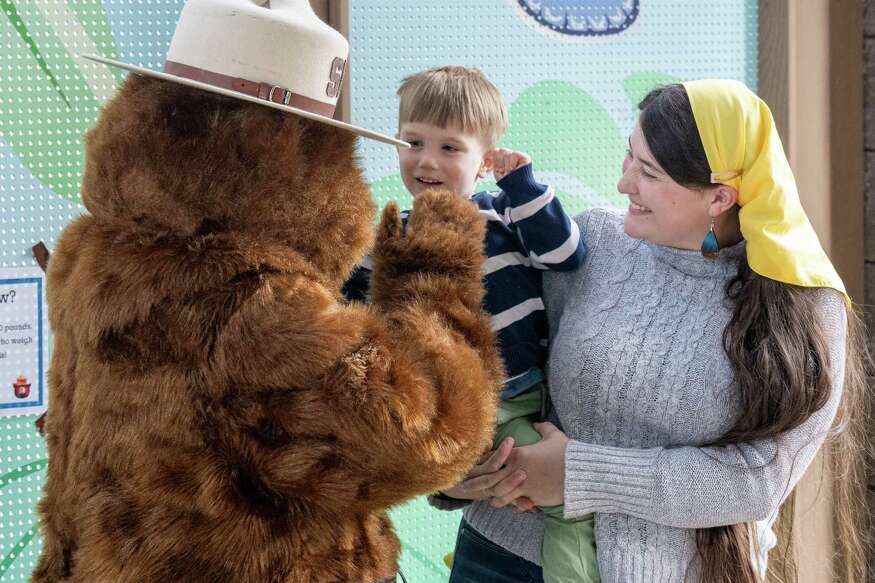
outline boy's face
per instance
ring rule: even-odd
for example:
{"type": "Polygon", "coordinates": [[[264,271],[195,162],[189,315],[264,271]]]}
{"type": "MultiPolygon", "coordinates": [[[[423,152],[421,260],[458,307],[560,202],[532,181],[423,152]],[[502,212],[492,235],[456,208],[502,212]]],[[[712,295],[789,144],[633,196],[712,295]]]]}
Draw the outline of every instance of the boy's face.
{"type": "Polygon", "coordinates": [[[453,125],[443,128],[425,122],[408,122],[401,124],[399,137],[411,144],[411,148],[399,150],[400,168],[404,185],[413,197],[426,190],[450,190],[460,196],[467,198],[473,194],[477,180],[485,175],[487,168],[485,155],[489,148],[483,136],[463,131],[458,126],[453,125]]]}

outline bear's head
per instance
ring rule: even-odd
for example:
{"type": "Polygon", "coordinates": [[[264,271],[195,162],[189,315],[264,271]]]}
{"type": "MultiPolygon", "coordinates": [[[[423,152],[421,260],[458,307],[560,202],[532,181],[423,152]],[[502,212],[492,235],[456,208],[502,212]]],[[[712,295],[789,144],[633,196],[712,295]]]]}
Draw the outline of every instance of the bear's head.
{"type": "Polygon", "coordinates": [[[87,157],[82,196],[86,208],[100,220],[152,236],[189,237],[201,234],[228,232],[288,248],[300,254],[319,271],[323,280],[338,288],[371,242],[375,207],[354,153],[355,136],[350,132],[267,107],[160,80],[131,74],[113,99],[106,105],[96,126],[87,135],[86,146],[87,157]]]}

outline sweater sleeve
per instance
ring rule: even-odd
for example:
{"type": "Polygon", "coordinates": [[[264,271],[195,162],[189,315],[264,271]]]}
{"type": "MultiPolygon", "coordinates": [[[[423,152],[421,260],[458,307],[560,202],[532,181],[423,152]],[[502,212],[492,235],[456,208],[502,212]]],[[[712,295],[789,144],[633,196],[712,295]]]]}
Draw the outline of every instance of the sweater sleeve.
{"type": "Polygon", "coordinates": [[[499,180],[497,184],[501,191],[496,197],[495,208],[502,211],[501,219],[516,232],[533,266],[539,269],[563,271],[572,270],[579,266],[586,254],[586,247],[582,239],[577,225],[565,212],[560,201],[555,195],[553,188],[539,183],[535,180],[531,164],[527,164],[499,180]]]}
{"type": "Polygon", "coordinates": [[[571,518],[594,512],[626,514],[669,526],[685,528],[703,528],[773,518],[780,504],[802,477],[830,430],[841,398],[845,367],[847,319],[844,303],[839,294],[822,289],[820,299],[822,322],[827,338],[832,379],[832,391],[828,402],[799,426],[774,438],[717,447],[662,447],[642,450],[594,445],[571,440],[566,447],[565,516],[571,518]]]}

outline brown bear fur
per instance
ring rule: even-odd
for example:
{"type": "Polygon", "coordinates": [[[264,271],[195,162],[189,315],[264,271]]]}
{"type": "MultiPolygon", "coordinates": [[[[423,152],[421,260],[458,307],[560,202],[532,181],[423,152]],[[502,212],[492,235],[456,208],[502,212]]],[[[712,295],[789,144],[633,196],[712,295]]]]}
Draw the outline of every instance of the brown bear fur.
{"type": "Polygon", "coordinates": [[[483,225],[473,204],[445,192],[418,196],[405,237],[394,205],[387,208],[376,241],[371,307],[343,302],[338,289],[371,242],[374,207],[354,156],[353,134],[293,115],[165,82],[131,75],[88,136],[83,199],[89,212],[64,230],[48,269],[48,298],[54,345],[49,381],[53,397],[46,421],[50,468],[41,504],[43,550],[33,583],[215,583],[370,582],[395,574],[400,546],[385,509],[406,499],[450,485],[466,472],[490,437],[502,371],[488,317],[480,308],[483,225]]]}

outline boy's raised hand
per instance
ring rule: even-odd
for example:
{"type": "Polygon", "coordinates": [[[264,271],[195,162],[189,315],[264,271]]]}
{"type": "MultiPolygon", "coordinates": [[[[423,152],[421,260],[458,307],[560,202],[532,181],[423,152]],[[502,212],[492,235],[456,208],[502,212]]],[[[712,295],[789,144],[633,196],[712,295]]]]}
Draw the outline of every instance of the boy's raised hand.
{"type": "Polygon", "coordinates": [[[521,167],[531,163],[531,157],[527,154],[523,152],[515,151],[504,148],[496,148],[486,153],[485,158],[486,162],[492,169],[495,180],[499,181],[507,175],[521,167]]]}

